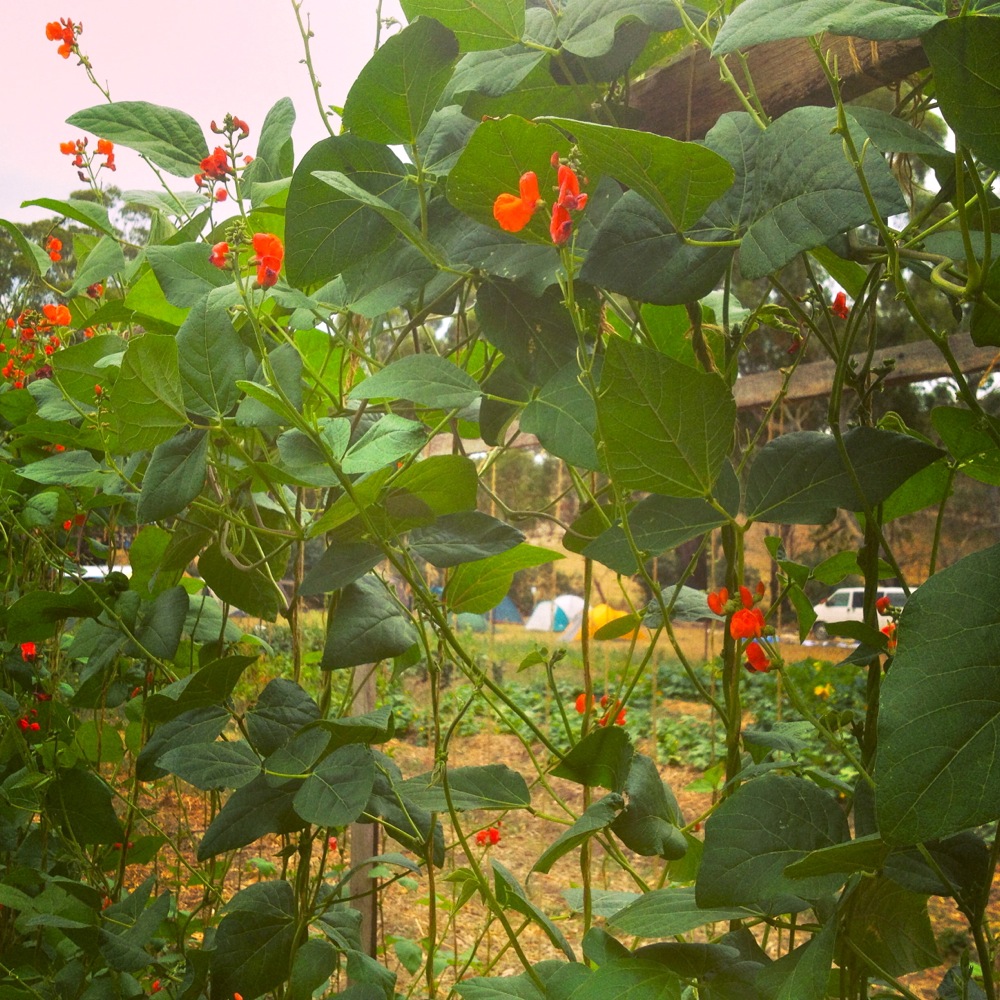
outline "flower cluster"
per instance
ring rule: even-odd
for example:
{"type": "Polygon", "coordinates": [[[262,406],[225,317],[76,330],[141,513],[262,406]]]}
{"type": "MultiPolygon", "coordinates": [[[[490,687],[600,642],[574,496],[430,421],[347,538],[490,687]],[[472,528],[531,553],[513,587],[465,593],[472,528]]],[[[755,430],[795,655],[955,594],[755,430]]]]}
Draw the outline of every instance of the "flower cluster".
{"type": "Polygon", "coordinates": [[[71,20],[63,18],[58,21],[53,21],[46,24],[45,33],[48,40],[61,42],[57,52],[62,57],[67,60],[76,47],[78,35],[82,32],[82,24],[76,24],[71,20]]]}
{"type": "MultiPolygon", "coordinates": [[[[570,212],[585,209],[589,195],[580,192],[580,181],[574,166],[561,162],[557,152],[552,154],[551,163],[557,170],[557,195],[550,218],[550,238],[559,247],[569,241],[572,231],[572,219],[570,212]]],[[[531,220],[535,211],[543,202],[540,196],[537,174],[533,171],[527,171],[519,179],[519,194],[502,193],[494,200],[493,215],[501,228],[510,232],[518,232],[525,228],[531,220]]]]}
{"type": "Polygon", "coordinates": [[[45,249],[48,254],[51,261],[55,263],[59,262],[63,259],[61,252],[63,248],[63,242],[55,236],[51,236],[46,239],[45,249]]]}
{"type": "Polygon", "coordinates": [[[97,170],[106,169],[112,171],[116,171],[114,143],[107,139],[98,139],[95,152],[92,156],[87,150],[88,141],[86,137],[78,140],[70,140],[59,144],[60,153],[72,157],[71,165],[77,169],[79,179],[86,183],[91,179],[87,171],[92,175],[97,170]],[[96,156],[104,156],[106,161],[97,164],[95,169],[93,161],[96,156]]]}
{"type": "MultiPolygon", "coordinates": [[[[208,197],[220,202],[225,201],[228,197],[228,191],[225,185],[229,177],[235,176],[236,171],[230,160],[230,155],[224,147],[216,146],[212,152],[200,162],[200,171],[193,176],[197,187],[204,190],[208,197]],[[221,181],[221,186],[215,186],[221,181]]],[[[240,118],[227,113],[220,128],[214,120],[210,124],[213,133],[227,136],[234,150],[239,141],[248,137],[250,133],[249,125],[240,118]]],[[[244,163],[252,162],[252,157],[244,157],[244,163]]]]}
{"type": "Polygon", "coordinates": [[[476,833],[476,843],[480,846],[490,846],[495,845],[500,842],[501,837],[499,829],[495,826],[491,826],[476,833]]]}
{"type": "Polygon", "coordinates": [[[28,714],[17,719],[17,724],[22,732],[35,732],[40,731],[40,723],[34,718],[38,713],[37,709],[31,709],[28,714]]]}
{"type": "MultiPolygon", "coordinates": [[[[618,700],[611,700],[608,695],[604,694],[599,701],[599,705],[604,712],[597,722],[601,727],[606,726],[613,720],[614,725],[624,726],[626,722],[626,710],[618,700]]],[[[594,707],[594,699],[590,698],[589,705],[585,693],[580,693],[575,700],[576,711],[580,714],[584,714],[594,707]]]]}
{"type": "MultiPolygon", "coordinates": [[[[252,237],[252,244],[255,256],[250,259],[249,263],[257,268],[256,283],[259,288],[269,288],[277,283],[284,256],[284,248],[282,242],[274,233],[255,233],[252,237]]],[[[227,240],[212,246],[209,256],[209,262],[220,269],[230,266],[230,254],[234,253],[234,249],[227,240]]]]}
{"type": "Polygon", "coordinates": [[[66,305],[45,304],[40,314],[32,309],[25,310],[16,319],[8,318],[0,332],[0,359],[4,362],[0,369],[0,376],[15,389],[21,389],[31,380],[51,377],[51,366],[48,359],[63,345],[62,337],[56,332],[56,328],[71,325],[72,317],[66,305]]]}
{"type": "Polygon", "coordinates": [[[774,629],[768,627],[763,613],[758,605],[765,595],[766,587],[760,580],[752,591],[742,584],[738,589],[738,594],[731,599],[728,589],[724,587],[707,595],[707,604],[712,612],[720,616],[729,616],[729,631],[732,638],[738,641],[748,641],[744,651],[746,657],[745,668],[751,672],[767,672],[772,666],[772,655],[757,641],[768,631],[773,634],[774,629]]]}

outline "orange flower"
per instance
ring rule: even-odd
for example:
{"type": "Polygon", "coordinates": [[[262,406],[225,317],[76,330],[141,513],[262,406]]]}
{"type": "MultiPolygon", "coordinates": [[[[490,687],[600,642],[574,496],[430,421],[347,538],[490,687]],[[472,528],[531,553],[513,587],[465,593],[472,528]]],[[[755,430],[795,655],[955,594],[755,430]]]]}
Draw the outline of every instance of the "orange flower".
{"type": "Polygon", "coordinates": [[[215,200],[218,202],[222,202],[226,200],[228,196],[228,193],[225,187],[220,187],[215,193],[215,200]]]}
{"type": "Polygon", "coordinates": [[[71,313],[66,305],[47,304],[42,306],[42,311],[46,318],[52,325],[61,326],[66,326],[71,324],[72,320],[71,313]]]}
{"type": "Polygon", "coordinates": [[[109,156],[113,154],[114,145],[112,141],[105,139],[98,139],[96,147],[96,151],[98,155],[109,156]]]}
{"type": "Polygon", "coordinates": [[[572,231],[572,221],[567,208],[561,202],[556,202],[553,206],[550,224],[550,237],[555,245],[562,245],[568,241],[572,231]]]}
{"type": "Polygon", "coordinates": [[[55,237],[48,237],[45,248],[52,262],[58,262],[62,260],[61,249],[63,248],[63,244],[61,240],[55,237]]]}
{"type": "Polygon", "coordinates": [[[47,39],[51,41],[62,41],[57,53],[64,58],[68,58],[76,42],[76,35],[79,28],[70,20],[64,18],[59,21],[47,22],[45,31],[47,39]]]}
{"type": "Polygon", "coordinates": [[[96,283],[89,285],[86,290],[87,297],[95,298],[99,298],[103,295],[104,289],[102,282],[96,282],[96,283]]]}
{"type": "Polygon", "coordinates": [[[891,607],[891,599],[887,596],[884,595],[876,600],[876,608],[879,614],[886,615],[889,611],[891,607]]]}
{"type": "Polygon", "coordinates": [[[232,172],[230,167],[227,152],[221,147],[216,147],[210,155],[201,161],[200,165],[202,173],[214,179],[224,179],[227,174],[232,172]]]}
{"type": "Polygon", "coordinates": [[[730,633],[733,639],[751,639],[760,637],[765,623],[764,615],[759,608],[740,608],[733,615],[730,622],[730,633]]]}
{"type": "Polygon", "coordinates": [[[486,829],[476,832],[476,842],[478,846],[495,845],[501,840],[500,832],[497,827],[493,826],[486,829]]]}
{"type": "Polygon", "coordinates": [[[227,263],[227,256],[230,252],[230,248],[228,242],[221,242],[213,245],[209,259],[210,263],[217,267],[222,268],[226,267],[227,263]]]}
{"type": "Polygon", "coordinates": [[[529,223],[536,209],[541,202],[536,174],[532,170],[522,174],[519,183],[519,196],[504,192],[499,195],[494,202],[493,211],[494,217],[502,229],[511,232],[519,232],[529,223]]]}
{"type": "Polygon", "coordinates": [[[257,284],[263,288],[271,287],[277,282],[284,255],[284,248],[280,240],[276,235],[268,233],[255,233],[252,238],[253,247],[256,255],[250,262],[257,265],[257,284]]]}
{"type": "Polygon", "coordinates": [[[745,664],[746,669],[751,672],[767,672],[770,668],[770,661],[763,647],[755,641],[751,641],[747,646],[745,650],[747,661],[745,664]]]}
{"type": "Polygon", "coordinates": [[[728,601],[729,597],[728,589],[724,587],[715,592],[711,593],[707,595],[707,602],[711,611],[717,615],[723,615],[725,612],[725,605],[728,601]]]}
{"type": "Polygon", "coordinates": [[[752,608],[754,603],[753,596],[750,591],[746,586],[741,585],[739,588],[741,602],[744,608],[752,608]]]}
{"type": "Polygon", "coordinates": [[[896,632],[897,628],[895,623],[890,623],[880,630],[887,638],[887,650],[890,656],[896,652],[897,642],[896,632]]]}
{"type": "Polygon", "coordinates": [[[37,650],[35,642],[24,642],[19,645],[23,662],[34,662],[37,657],[37,650]]]}
{"type": "Polygon", "coordinates": [[[836,316],[845,320],[850,316],[850,307],[848,306],[845,292],[841,291],[837,293],[831,306],[831,312],[836,316]]]}
{"type": "Polygon", "coordinates": [[[557,182],[558,186],[558,193],[557,202],[569,210],[582,210],[587,205],[588,195],[580,192],[579,180],[574,170],[568,164],[560,164],[558,168],[557,182]]]}
{"type": "Polygon", "coordinates": [[[76,142],[72,141],[59,143],[60,152],[65,155],[75,155],[78,151],[76,142]]]}
{"type": "Polygon", "coordinates": [[[576,711],[580,714],[585,714],[588,708],[586,694],[582,692],[577,697],[575,703],[576,711]]]}

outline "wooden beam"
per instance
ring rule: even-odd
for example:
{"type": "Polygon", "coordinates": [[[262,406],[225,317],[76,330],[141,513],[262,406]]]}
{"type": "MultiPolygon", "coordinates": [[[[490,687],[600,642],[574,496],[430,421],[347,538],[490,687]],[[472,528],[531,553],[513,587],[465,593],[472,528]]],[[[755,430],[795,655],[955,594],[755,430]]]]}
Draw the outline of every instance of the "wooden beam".
{"type": "MultiPolygon", "coordinates": [[[[884,380],[887,385],[951,377],[951,371],[936,346],[929,342],[924,341],[879,349],[874,352],[873,367],[891,359],[895,362],[893,369],[884,380]]],[[[790,401],[829,395],[836,370],[835,361],[827,360],[800,365],[796,370],[785,398],[790,401]]],[[[741,376],[735,383],[734,395],[739,408],[769,405],[780,391],[782,380],[781,370],[777,370],[741,376]]],[[[993,347],[976,347],[967,334],[956,334],[948,339],[949,346],[961,369],[966,375],[988,371],[1000,367],[1000,350],[993,347]]],[[[865,355],[855,355],[852,360],[859,366],[864,363],[865,355]]]]}
{"type": "MultiPolygon", "coordinates": [[[[721,79],[717,62],[702,48],[694,49],[631,87],[629,105],[640,112],[639,129],[683,140],[702,139],[722,114],[743,109],[732,88],[721,79]]],[[[795,107],[806,105],[833,106],[833,97],[818,60],[806,39],[791,39],[756,46],[747,51],[747,65],[758,96],[769,117],[776,118],[795,107]]],[[[844,100],[850,100],[880,87],[890,85],[929,66],[919,40],[876,42],[853,37],[826,35],[822,45],[836,60],[844,100]]],[[[738,60],[730,54],[726,61],[741,84],[746,84],[738,60]]]]}

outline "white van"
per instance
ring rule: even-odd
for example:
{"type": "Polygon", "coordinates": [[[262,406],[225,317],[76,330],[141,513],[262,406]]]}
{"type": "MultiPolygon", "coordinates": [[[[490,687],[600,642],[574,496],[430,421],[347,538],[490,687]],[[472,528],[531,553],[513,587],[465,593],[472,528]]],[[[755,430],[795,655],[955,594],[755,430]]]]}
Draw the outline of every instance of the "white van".
{"type": "MultiPolygon", "coordinates": [[[[812,608],[817,616],[812,630],[818,639],[826,639],[828,635],[826,623],[863,620],[864,587],[859,587],[839,588],[812,608]]],[[[877,598],[887,596],[893,606],[900,607],[904,605],[907,599],[904,589],[895,587],[880,587],[877,592],[877,598]]],[[[891,620],[888,616],[878,615],[878,624],[880,629],[891,620]]]]}

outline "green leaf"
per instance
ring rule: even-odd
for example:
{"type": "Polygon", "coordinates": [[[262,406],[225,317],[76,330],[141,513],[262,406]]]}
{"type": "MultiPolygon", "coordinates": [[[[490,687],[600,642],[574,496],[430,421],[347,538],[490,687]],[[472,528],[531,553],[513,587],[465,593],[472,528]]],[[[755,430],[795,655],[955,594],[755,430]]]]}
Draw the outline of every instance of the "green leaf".
{"type": "Polygon", "coordinates": [[[816,850],[811,852],[785,869],[785,874],[792,878],[807,877],[837,873],[853,874],[858,871],[874,872],[881,869],[890,850],[889,846],[875,833],[840,844],[816,850]]]}
{"type": "Polygon", "coordinates": [[[718,55],[766,42],[792,38],[803,38],[825,32],[882,41],[897,40],[918,37],[931,28],[945,15],[933,2],[916,4],[873,0],[802,0],[791,7],[780,0],[745,0],[724,22],[715,39],[713,54],[718,55]]]}
{"type": "Polygon", "coordinates": [[[0,224],[7,232],[13,240],[21,256],[37,275],[45,274],[51,267],[52,263],[47,253],[36,243],[29,241],[24,235],[18,225],[5,219],[0,219],[0,224]]]}
{"type": "Polygon", "coordinates": [[[749,906],[770,913],[785,913],[805,909],[810,902],[834,891],[845,879],[837,874],[792,880],[783,873],[787,866],[811,851],[849,839],[846,817],[834,798],[806,779],[769,774],[743,784],[717,808],[705,825],[705,847],[697,884],[696,900],[703,907],[749,906]]]}
{"type": "Polygon", "coordinates": [[[111,236],[103,236],[86,258],[84,262],[77,270],[74,281],[69,290],[65,294],[68,299],[82,292],[89,286],[97,282],[101,282],[109,276],[125,269],[126,264],[124,255],[117,239],[111,236]]]}
{"type": "Polygon", "coordinates": [[[418,639],[418,634],[410,618],[398,603],[392,599],[379,578],[369,575],[360,578],[343,589],[331,610],[325,645],[320,668],[328,670],[345,668],[373,662],[401,654],[410,648],[418,639]]]}
{"type": "Polygon", "coordinates": [[[266,758],[282,747],[302,728],[320,718],[319,708],[310,696],[295,682],[286,678],[276,678],[267,684],[254,706],[246,712],[246,722],[249,739],[255,750],[266,758]]]}
{"type": "Polygon", "coordinates": [[[136,765],[136,774],[139,780],[148,781],[163,776],[166,772],[158,766],[159,759],[173,749],[199,743],[212,743],[230,720],[230,713],[216,704],[188,712],[157,728],[139,754],[136,765]]]}
{"type": "MultiPolygon", "coordinates": [[[[324,171],[314,171],[314,176],[341,194],[376,212],[389,223],[431,264],[441,268],[446,266],[447,262],[441,253],[421,232],[418,226],[404,214],[380,198],[368,192],[342,172],[324,171]]],[[[345,274],[349,289],[349,295],[358,296],[358,290],[345,274]]]]}
{"type": "MultiPolygon", "coordinates": [[[[975,346],[1000,346],[1000,314],[995,307],[980,297],[974,302],[970,323],[970,333],[975,346]]],[[[1000,295],[1000,262],[994,260],[986,274],[982,291],[995,303],[1000,295]]]]}
{"type": "Polygon", "coordinates": [[[764,995],[775,1000],[824,1000],[828,995],[828,987],[835,951],[837,927],[837,922],[831,919],[806,943],[761,969],[756,981],[764,995]]]}
{"type": "MultiPolygon", "coordinates": [[[[755,520],[804,524],[824,524],[833,519],[838,508],[859,511],[866,505],[858,494],[833,437],[825,433],[805,431],[779,436],[760,449],[750,470],[746,493],[747,516],[755,520]]],[[[942,456],[939,450],[913,437],[873,428],[859,427],[848,431],[843,438],[848,457],[869,506],[873,507],[885,500],[909,478],[942,456]]]]}
{"type": "Polygon", "coordinates": [[[625,788],[634,755],[634,748],[626,731],[618,726],[597,727],[574,746],[552,770],[551,774],[590,787],[599,786],[618,793],[625,788]]]}
{"type": "Polygon", "coordinates": [[[150,905],[149,898],[156,877],[151,876],[119,902],[106,906],[101,915],[101,928],[99,934],[99,947],[110,968],[120,971],[135,972],[152,964],[155,958],[145,950],[167,916],[170,908],[170,892],[164,891],[150,905]]]}
{"type": "Polygon", "coordinates": [[[679,827],[683,822],[676,800],[672,792],[662,779],[653,760],[642,754],[634,754],[624,789],[627,804],[624,810],[612,825],[612,830],[629,849],[644,857],[661,857],[668,861],[682,858],[687,850],[687,843],[679,827]]]}
{"type": "Polygon", "coordinates": [[[191,116],[181,111],[140,101],[106,103],[77,112],[67,119],[67,123],[137,151],[155,165],[176,176],[190,178],[200,169],[200,162],[209,154],[200,125],[191,116]]]}
{"type": "Polygon", "coordinates": [[[561,290],[552,287],[539,297],[527,292],[512,282],[498,280],[482,284],[477,292],[476,313],[483,336],[502,351],[505,357],[514,363],[519,373],[535,385],[543,386],[569,364],[576,365],[577,338],[572,318],[565,306],[561,290]]]}
{"type": "Polygon", "coordinates": [[[1000,818],[1000,767],[994,749],[1000,739],[1000,682],[995,666],[1000,656],[1000,545],[969,555],[932,577],[911,595],[900,618],[897,635],[899,643],[891,668],[883,683],[875,769],[877,818],[882,837],[892,845],[907,845],[945,836],[1000,818]]]}
{"type": "Polygon", "coordinates": [[[296,908],[293,888],[286,880],[254,883],[234,896],[216,930],[214,939],[215,947],[211,953],[211,1000],[231,1000],[233,993],[239,992],[246,1000],[252,1000],[283,984],[291,973],[289,966],[296,935],[296,908]]]}
{"type": "Polygon", "coordinates": [[[159,759],[158,763],[161,768],[202,790],[242,787],[261,774],[261,761],[245,741],[200,743],[177,747],[166,752],[159,759]]]}
{"type": "Polygon", "coordinates": [[[93,457],[89,451],[65,451],[31,463],[21,468],[14,470],[16,474],[27,480],[45,485],[60,485],[99,488],[108,481],[109,474],[93,457]]]}
{"type": "Polygon", "coordinates": [[[597,429],[597,414],[592,396],[581,382],[579,366],[574,360],[550,378],[523,410],[520,420],[520,428],[523,433],[536,435],[544,448],[551,454],[563,459],[570,464],[593,471],[600,471],[600,463],[594,441],[597,429]]]}
{"type": "Polygon", "coordinates": [[[179,354],[185,359],[181,374],[185,404],[188,410],[201,416],[216,418],[227,415],[242,395],[235,382],[247,379],[245,348],[229,317],[226,300],[230,296],[228,287],[219,295],[211,292],[201,297],[193,306],[176,337],[179,354]]]}
{"type": "Polygon", "coordinates": [[[437,568],[446,568],[482,559],[508,551],[523,542],[524,536],[519,530],[480,511],[468,511],[439,517],[432,525],[415,529],[410,533],[409,546],[411,550],[437,568]]]}
{"type": "MultiPolygon", "coordinates": [[[[740,268],[744,278],[761,278],[785,265],[800,252],[820,246],[847,229],[862,225],[871,218],[871,208],[853,167],[845,156],[841,137],[833,132],[838,122],[835,109],[805,107],[793,109],[767,127],[758,140],[756,159],[769,165],[763,183],[757,188],[752,221],[741,242],[740,268]]],[[[880,215],[887,216],[907,210],[899,185],[882,155],[868,155],[862,160],[865,178],[880,215]]],[[[857,150],[863,149],[867,135],[853,119],[848,119],[848,127],[857,150]]]]}
{"type": "MultiPolygon", "coordinates": [[[[581,270],[581,279],[650,303],[668,305],[692,302],[712,292],[736,250],[731,246],[688,246],[659,209],[634,192],[628,192],[614,204],[602,222],[581,270]]],[[[705,137],[705,145],[723,157],[734,170],[735,181],[725,194],[712,205],[687,235],[707,243],[735,240],[753,217],[757,151],[762,131],[748,113],[731,113],[723,115],[705,137]]]]}
{"type": "Polygon", "coordinates": [[[497,606],[510,589],[514,574],[520,570],[544,564],[562,557],[558,552],[523,543],[511,549],[488,558],[462,564],[452,573],[445,591],[445,601],[450,611],[455,613],[468,612],[484,614],[497,606]]]}
{"type": "Polygon", "coordinates": [[[682,984],[678,976],[663,964],[651,958],[632,955],[627,958],[614,959],[595,970],[591,976],[572,992],[573,1000],[608,1000],[611,996],[618,1000],[681,1000],[682,984]]]}
{"type": "Polygon", "coordinates": [[[7,634],[19,641],[38,641],[51,637],[55,631],[55,623],[71,617],[96,617],[101,611],[101,606],[90,586],[80,585],[69,593],[57,593],[37,590],[29,591],[6,608],[5,623],[7,634]]]}
{"type": "Polygon", "coordinates": [[[455,35],[439,21],[431,18],[419,18],[401,31],[389,37],[363,68],[348,93],[343,112],[343,125],[346,130],[362,138],[382,143],[412,145],[428,120],[450,78],[458,53],[458,45],[455,35]]]}
{"type": "Polygon", "coordinates": [[[695,899],[695,886],[677,887],[657,889],[643,895],[608,918],[608,926],[630,935],[648,938],[667,938],[686,933],[706,924],[741,919],[751,915],[750,910],[739,907],[705,909],[698,906],[695,899]]]}
{"type": "Polygon", "coordinates": [[[347,451],[342,462],[343,471],[348,474],[373,472],[421,450],[427,441],[428,429],[421,423],[390,413],[377,420],[365,433],[362,438],[347,451]]]}
{"type": "Polygon", "coordinates": [[[1000,485],[1000,450],[990,432],[1000,430],[1000,421],[988,416],[980,416],[968,410],[957,407],[935,407],[931,414],[932,424],[951,454],[957,461],[962,472],[970,477],[992,485],[1000,485]]]}
{"type": "MultiPolygon", "coordinates": [[[[230,655],[209,662],[187,676],[161,689],[149,697],[146,704],[146,716],[153,721],[166,721],[198,708],[223,704],[227,702],[245,670],[258,660],[256,655],[230,655]]],[[[188,602],[187,594],[179,587],[165,593],[181,591],[188,602]]]]}
{"type": "Polygon", "coordinates": [[[531,872],[548,873],[557,860],[581,845],[593,836],[609,826],[613,822],[623,806],[622,796],[617,793],[610,793],[591,805],[568,829],[549,845],[532,867],[531,872]]]}
{"type": "Polygon", "coordinates": [[[173,337],[147,333],[130,341],[122,361],[120,374],[113,388],[112,410],[116,420],[119,448],[125,453],[150,449],[174,436],[187,422],[179,366],[177,342],[173,337]]]}
{"type": "Polygon", "coordinates": [[[317,170],[343,173],[365,190],[401,210],[405,204],[405,167],[386,146],[348,135],[325,139],[311,148],[296,168],[288,195],[285,230],[287,254],[285,264],[288,281],[298,287],[328,281],[362,258],[371,257],[391,244],[397,231],[382,216],[314,176],[317,170]]]}
{"type": "Polygon", "coordinates": [[[169,303],[179,308],[187,308],[205,302],[205,297],[212,289],[225,286],[235,292],[230,272],[212,265],[209,259],[211,249],[207,243],[193,242],[170,246],[157,246],[146,248],[146,258],[169,303]]]}
{"type": "Polygon", "coordinates": [[[364,810],[373,788],[375,777],[375,764],[370,750],[366,746],[349,744],[335,750],[321,761],[295,794],[294,803],[295,810],[304,820],[317,826],[340,827],[355,822],[364,810]]]}
{"type": "Polygon", "coordinates": [[[288,781],[273,787],[264,775],[260,775],[233,792],[209,825],[198,847],[197,858],[202,861],[223,852],[247,846],[265,835],[291,833],[303,827],[303,821],[293,809],[293,797],[301,785],[301,781],[288,781]]]}
{"type": "Polygon", "coordinates": [[[354,386],[348,395],[348,399],[406,399],[422,405],[444,410],[463,409],[472,405],[481,398],[481,388],[472,377],[447,359],[431,354],[415,354],[398,359],[354,386]]]}
{"type": "Polygon", "coordinates": [[[70,198],[66,200],[62,200],[47,198],[42,198],[22,202],[21,207],[37,207],[44,208],[55,213],[60,216],[74,220],[89,228],[93,228],[113,238],[116,234],[109,220],[107,210],[101,205],[91,201],[70,198]]]}
{"type": "Polygon", "coordinates": [[[696,222],[713,202],[724,194],[734,181],[734,170],[725,158],[704,145],[638,131],[553,117],[541,119],[558,126],[574,137],[587,171],[593,175],[607,173],[637,193],[662,212],[678,230],[686,230],[696,222]]]}
{"type": "MultiPolygon", "coordinates": [[[[268,112],[262,124],[255,157],[243,174],[244,183],[265,185],[291,175],[293,158],[291,133],[296,117],[292,101],[287,97],[279,99],[268,112]]],[[[259,193],[250,188],[256,207],[259,193]]]]}
{"type": "MultiPolygon", "coordinates": [[[[335,974],[339,958],[337,950],[331,943],[319,938],[311,938],[296,949],[291,974],[289,980],[289,1000],[312,1000],[314,993],[329,982],[335,974]]],[[[352,1000],[351,993],[352,986],[339,994],[346,1000],[352,1000]]],[[[381,993],[377,993],[371,1000],[381,1000],[381,993]]],[[[360,996],[353,1000],[364,1000],[360,996]]]]}
{"type": "Polygon", "coordinates": [[[370,571],[385,558],[382,547],[369,542],[359,541],[333,542],[305,575],[299,587],[299,594],[305,596],[331,593],[347,586],[370,571]]]}
{"type": "Polygon", "coordinates": [[[576,962],[575,954],[565,937],[552,920],[530,901],[518,881],[508,869],[495,859],[491,859],[491,865],[494,875],[495,894],[500,907],[520,913],[542,928],[553,945],[560,949],[570,962],[576,962]]]}
{"type": "Polygon", "coordinates": [[[457,38],[462,51],[493,49],[509,45],[520,38],[524,28],[525,12],[522,0],[401,0],[401,7],[408,21],[413,21],[418,17],[432,17],[452,31],[457,38]]]}
{"type": "Polygon", "coordinates": [[[200,554],[198,562],[199,572],[206,584],[219,599],[248,615],[271,621],[276,618],[280,607],[284,606],[283,595],[269,574],[263,569],[237,568],[226,556],[218,543],[213,543],[200,554]]]}
{"type": "Polygon", "coordinates": [[[142,480],[136,515],[139,522],[149,522],[163,519],[179,513],[200,494],[207,476],[208,435],[205,430],[192,429],[181,433],[155,447],[142,480]]]}
{"type": "Polygon", "coordinates": [[[640,22],[656,33],[670,31],[683,26],[682,18],[676,7],[662,4],[657,0],[568,0],[558,22],[558,34],[565,50],[578,56],[593,58],[610,52],[615,45],[616,37],[626,25],[640,22]]]}
{"type": "Polygon", "coordinates": [[[50,784],[46,793],[46,811],[61,826],[66,836],[81,845],[96,844],[111,844],[124,839],[123,829],[112,804],[112,790],[97,774],[78,768],[59,770],[56,779],[50,784]]]}
{"type": "Polygon", "coordinates": [[[384,743],[393,738],[395,727],[393,713],[386,705],[370,713],[360,716],[321,720],[316,724],[329,733],[331,746],[335,747],[357,743],[372,744],[384,743]]]}
{"type": "Polygon", "coordinates": [[[891,975],[900,976],[937,965],[941,962],[928,912],[926,896],[909,891],[882,874],[859,882],[851,897],[851,919],[847,926],[847,933],[863,954],[891,975]]]}
{"type": "Polygon", "coordinates": [[[135,629],[136,642],[126,647],[126,655],[151,656],[170,661],[176,655],[189,606],[189,595],[183,587],[177,586],[164,590],[148,605],[144,604],[138,624],[135,629]]]}
{"type": "Polygon", "coordinates": [[[959,141],[973,150],[983,162],[995,168],[1000,166],[1000,132],[995,115],[995,109],[1000,98],[1000,77],[993,54],[1000,43],[1000,24],[996,17],[975,17],[964,16],[942,20],[920,39],[934,72],[935,88],[941,113],[959,141]]]}
{"type": "Polygon", "coordinates": [[[526,972],[518,975],[499,977],[472,977],[461,981],[455,985],[456,992],[465,1000],[544,1000],[544,996],[526,972]]]}
{"type": "MultiPolygon", "coordinates": [[[[678,498],[653,495],[642,499],[628,514],[629,529],[635,544],[641,553],[649,557],[659,555],[726,523],[725,515],[706,501],[698,498],[678,498]]],[[[582,550],[584,555],[628,576],[639,571],[621,523],[617,523],[604,531],[582,550]]],[[[734,496],[720,499],[734,515],[739,507],[739,485],[731,474],[731,467],[724,464],[715,492],[719,495],[721,486],[735,486],[734,496]]]]}
{"type": "Polygon", "coordinates": [[[685,497],[708,496],[730,449],[735,419],[735,406],[730,389],[720,375],[701,372],[649,349],[614,337],[609,343],[602,371],[597,403],[598,420],[607,468],[621,487],[685,497]]]}
{"type": "MultiPolygon", "coordinates": [[[[449,790],[453,806],[458,812],[479,809],[499,810],[527,808],[531,805],[530,793],[523,777],[505,764],[488,764],[490,765],[448,768],[447,773],[449,790]]],[[[428,811],[448,812],[448,805],[440,775],[433,771],[406,780],[398,786],[403,797],[428,811]]]]}

